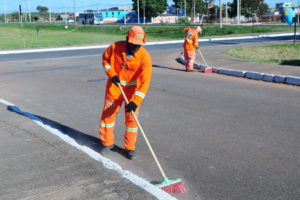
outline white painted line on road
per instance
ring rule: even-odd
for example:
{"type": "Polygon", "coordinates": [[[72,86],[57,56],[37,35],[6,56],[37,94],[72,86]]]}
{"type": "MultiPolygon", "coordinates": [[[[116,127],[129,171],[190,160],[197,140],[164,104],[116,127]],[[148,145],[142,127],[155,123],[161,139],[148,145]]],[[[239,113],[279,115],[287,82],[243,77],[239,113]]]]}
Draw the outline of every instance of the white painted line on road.
{"type": "Polygon", "coordinates": [[[95,49],[106,48],[110,45],[100,45],[96,46],[91,46],[73,47],[62,47],[56,48],[38,49],[32,49],[16,50],[4,51],[0,51],[0,55],[14,54],[31,53],[49,52],[60,51],[74,50],[78,50],[95,49]]]}
{"type": "Polygon", "coordinates": [[[157,198],[161,200],[176,200],[176,198],[172,197],[172,196],[151,184],[149,182],[127,170],[123,170],[121,166],[118,164],[104,157],[99,153],[85,146],[82,146],[79,144],[73,139],[59,130],[51,127],[51,126],[43,124],[42,120],[30,113],[21,111],[20,109],[13,104],[5,100],[1,99],[0,98],[0,103],[4,104],[11,107],[13,111],[21,114],[31,119],[37,124],[46,130],[53,134],[57,136],[65,142],[82,151],[92,158],[100,162],[107,168],[115,171],[122,175],[122,176],[130,181],[134,184],[142,188],[157,198]]]}
{"type": "MultiPolygon", "coordinates": [[[[29,53],[51,52],[58,51],[76,50],[97,49],[106,48],[110,45],[97,45],[95,46],[89,46],[61,47],[55,48],[35,49],[15,50],[4,51],[0,51],[0,55],[16,54],[29,53]]],[[[209,38],[203,39],[199,39],[198,42],[207,42],[215,41],[236,40],[247,39],[264,38],[268,38],[284,36],[290,36],[294,35],[294,33],[279,33],[281,34],[259,35],[248,36],[230,37],[209,38]]],[[[183,39],[179,40],[177,40],[159,41],[147,42],[145,46],[155,45],[164,44],[172,44],[183,43],[183,39]]],[[[300,35],[300,33],[295,33],[298,35],[300,35]]]]}

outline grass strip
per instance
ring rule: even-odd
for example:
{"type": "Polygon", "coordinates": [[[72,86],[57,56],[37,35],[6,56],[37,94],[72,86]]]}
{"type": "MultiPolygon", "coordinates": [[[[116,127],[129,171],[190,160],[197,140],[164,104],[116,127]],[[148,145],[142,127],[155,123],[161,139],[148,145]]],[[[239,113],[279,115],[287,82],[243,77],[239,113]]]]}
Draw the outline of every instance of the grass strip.
{"type": "Polygon", "coordinates": [[[287,65],[300,66],[300,44],[280,44],[278,45],[256,46],[251,46],[239,47],[226,50],[225,53],[231,56],[232,56],[251,61],[270,64],[268,63],[275,63],[283,65],[287,65]]]}
{"type": "MultiPolygon", "coordinates": [[[[133,26],[115,25],[69,25],[67,27],[63,24],[24,24],[24,32],[26,44],[26,48],[49,47],[95,44],[108,44],[120,40],[125,40],[127,32],[133,26]],[[39,29],[39,33],[37,36],[37,27],[39,29]]],[[[203,27],[203,34],[199,37],[218,36],[236,34],[263,33],[272,32],[292,31],[292,28],[286,27],[271,27],[238,27],[236,26],[228,27],[227,26],[221,29],[218,27],[203,27]]],[[[0,24],[0,49],[23,49],[22,33],[21,24],[0,24]]],[[[183,28],[185,27],[175,26],[143,26],[147,36],[147,41],[149,41],[179,39],[184,39],[185,35],[183,28]]]]}

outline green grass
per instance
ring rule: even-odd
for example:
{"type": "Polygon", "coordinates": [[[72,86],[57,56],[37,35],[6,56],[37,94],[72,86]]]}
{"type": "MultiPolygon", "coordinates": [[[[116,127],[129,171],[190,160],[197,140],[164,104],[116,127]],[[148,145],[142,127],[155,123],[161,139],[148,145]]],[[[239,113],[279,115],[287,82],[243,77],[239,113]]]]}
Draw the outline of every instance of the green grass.
{"type": "MultiPolygon", "coordinates": [[[[117,26],[98,25],[90,26],[80,26],[68,25],[68,29],[64,29],[65,25],[59,24],[24,24],[24,33],[26,45],[26,48],[51,47],[76,45],[95,44],[108,44],[120,40],[125,40],[127,32],[132,26],[123,26],[125,25],[117,26]],[[39,35],[36,34],[37,27],[39,27],[39,35]]],[[[0,49],[23,49],[22,29],[20,24],[0,24],[0,49]]],[[[221,29],[217,27],[208,27],[210,28],[203,27],[203,34],[199,37],[216,36],[235,34],[258,33],[289,31],[293,29],[288,27],[284,28],[272,28],[242,27],[225,27],[221,29]]],[[[162,40],[179,39],[183,39],[184,37],[183,27],[175,26],[143,26],[144,29],[147,35],[146,40],[149,41],[162,40]]]]}
{"type": "Polygon", "coordinates": [[[286,65],[300,66],[300,44],[296,44],[295,46],[292,44],[281,44],[283,45],[279,45],[257,46],[251,46],[241,47],[229,49],[225,52],[226,54],[247,60],[254,61],[262,63],[274,63],[286,65]]]}

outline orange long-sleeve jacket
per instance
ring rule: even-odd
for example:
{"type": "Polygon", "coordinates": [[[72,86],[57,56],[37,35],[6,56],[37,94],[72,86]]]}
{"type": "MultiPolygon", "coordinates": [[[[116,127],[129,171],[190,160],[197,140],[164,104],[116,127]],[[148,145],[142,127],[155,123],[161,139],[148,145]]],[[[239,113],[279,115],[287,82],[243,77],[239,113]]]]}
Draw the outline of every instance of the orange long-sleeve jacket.
{"type": "Polygon", "coordinates": [[[186,33],[186,37],[183,45],[183,48],[189,51],[193,51],[196,49],[194,48],[199,48],[198,41],[198,34],[197,30],[189,28],[185,28],[184,31],[186,33]]]}
{"type": "Polygon", "coordinates": [[[127,94],[133,94],[129,101],[133,101],[139,107],[146,94],[149,87],[151,77],[152,69],[152,65],[151,56],[142,45],[139,50],[134,55],[127,59],[126,47],[127,43],[126,41],[118,41],[109,46],[103,54],[102,59],[102,64],[105,71],[108,77],[106,88],[106,97],[116,99],[120,97],[121,93],[119,89],[116,85],[111,82],[111,78],[116,75],[119,77],[122,87],[127,94]]]}

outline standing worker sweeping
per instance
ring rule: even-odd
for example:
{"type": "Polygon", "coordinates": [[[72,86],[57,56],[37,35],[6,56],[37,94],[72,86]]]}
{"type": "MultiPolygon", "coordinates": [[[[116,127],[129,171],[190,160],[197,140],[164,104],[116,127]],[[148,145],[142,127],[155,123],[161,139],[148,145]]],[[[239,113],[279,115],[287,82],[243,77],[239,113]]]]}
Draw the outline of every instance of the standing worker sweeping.
{"type": "Polygon", "coordinates": [[[100,136],[103,146],[100,152],[103,155],[107,155],[114,146],[114,136],[113,132],[115,124],[115,117],[123,103],[124,99],[118,85],[120,84],[130,102],[125,107],[125,123],[126,127],[124,141],[125,139],[125,150],[126,156],[130,159],[136,158],[135,146],[137,135],[138,126],[130,112],[132,111],[138,116],[139,107],[147,92],[151,78],[152,66],[151,56],[143,46],[145,43],[146,36],[144,30],[138,26],[133,26],[129,31],[126,38],[126,41],[118,41],[109,46],[103,54],[102,61],[103,67],[108,77],[106,88],[105,101],[101,119],[100,130],[100,136]]]}
{"type": "Polygon", "coordinates": [[[189,72],[193,72],[194,70],[193,64],[195,59],[195,48],[197,49],[199,48],[198,41],[198,33],[202,33],[200,32],[202,31],[200,26],[196,26],[194,29],[190,28],[185,28],[184,31],[186,33],[186,37],[183,45],[184,51],[184,55],[186,71],[189,72]]]}

